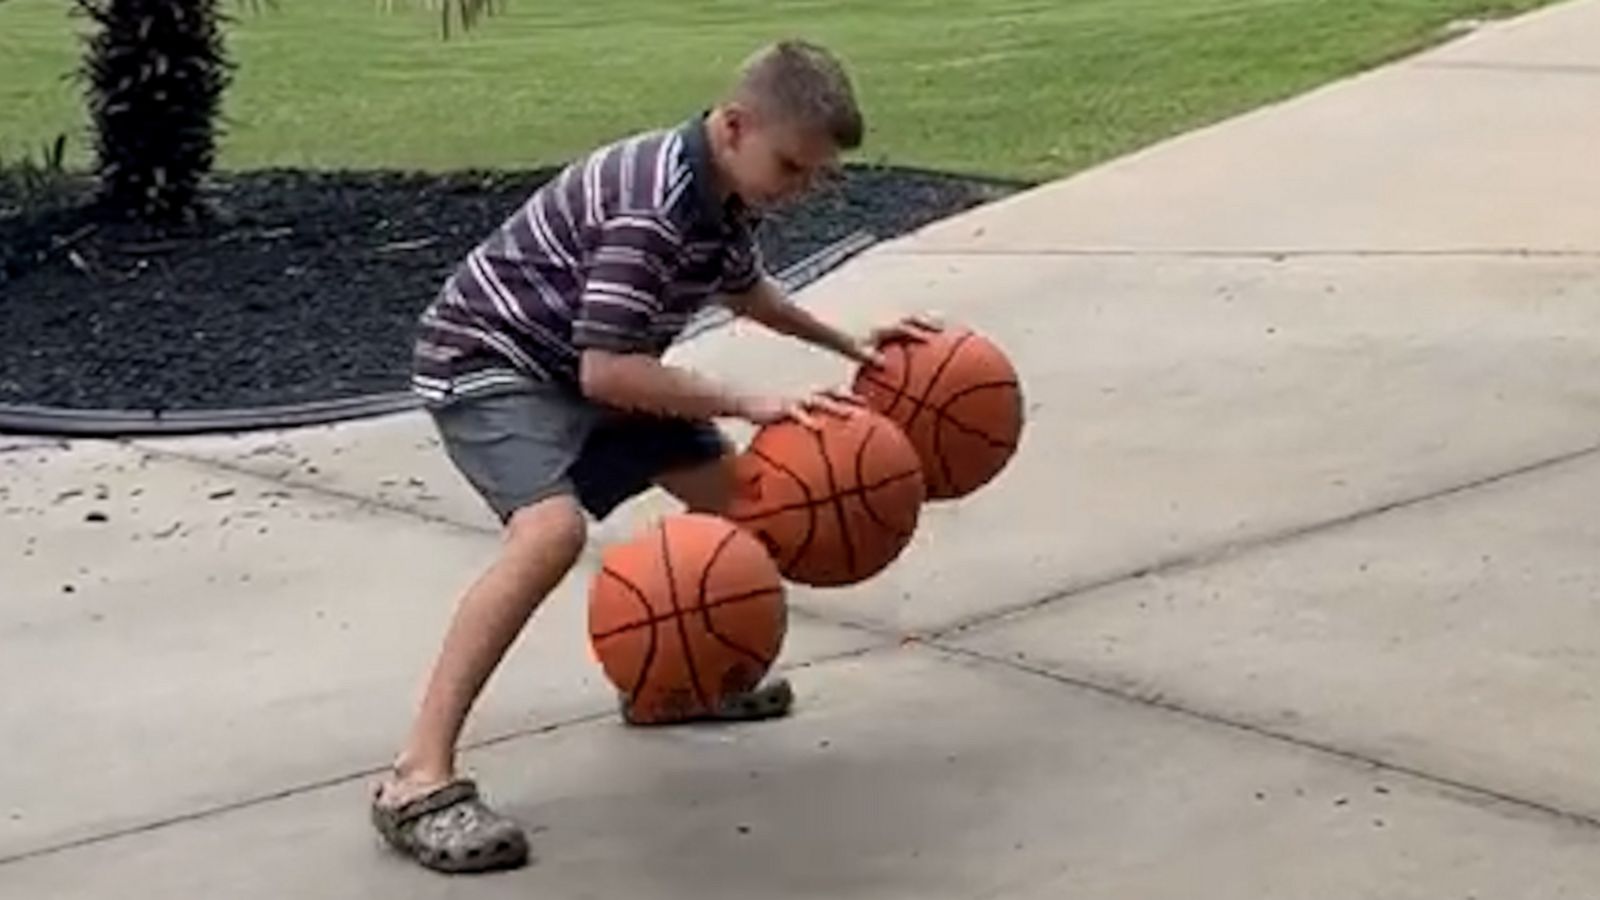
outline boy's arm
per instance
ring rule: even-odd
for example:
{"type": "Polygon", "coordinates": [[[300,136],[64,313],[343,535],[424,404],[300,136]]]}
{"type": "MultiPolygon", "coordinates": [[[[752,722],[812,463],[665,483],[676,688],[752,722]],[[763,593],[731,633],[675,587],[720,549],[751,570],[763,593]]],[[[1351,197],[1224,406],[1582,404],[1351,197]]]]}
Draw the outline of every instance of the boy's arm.
{"type": "Polygon", "coordinates": [[[651,355],[590,348],[583,351],[580,360],[580,386],[586,398],[614,407],[670,416],[698,419],[718,417],[748,417],[755,400],[739,394],[726,386],[687,370],[664,364],[651,355]]]}
{"type": "Polygon", "coordinates": [[[651,355],[588,349],[580,357],[581,390],[587,398],[612,407],[642,411],[664,416],[703,419],[726,416],[741,418],[758,426],[791,419],[809,428],[819,427],[814,414],[849,415],[849,400],[826,392],[796,399],[736,393],[687,369],[666,365],[651,355]]]}
{"type": "Polygon", "coordinates": [[[883,364],[882,347],[891,342],[919,342],[942,327],[936,318],[928,316],[911,316],[872,330],[865,338],[857,338],[818,318],[785,296],[782,287],[763,275],[746,291],[727,295],[723,303],[737,315],[759,323],[772,330],[832,351],[858,363],[875,366],[883,364]]]}
{"type": "Polygon", "coordinates": [[[759,277],[750,289],[740,293],[728,295],[724,304],[735,314],[756,322],[778,333],[793,337],[839,354],[858,363],[874,362],[876,355],[870,342],[861,340],[821,320],[785,297],[781,288],[768,277],[759,277]]]}
{"type": "Polygon", "coordinates": [[[647,216],[620,216],[605,224],[600,245],[593,255],[573,327],[573,342],[579,352],[579,386],[585,397],[608,406],[684,418],[739,417],[761,425],[790,417],[811,425],[808,411],[834,406],[827,398],[787,399],[745,395],[684,369],[663,364],[651,351],[651,324],[672,273],[669,261],[677,254],[676,235],[669,224],[647,216]]]}

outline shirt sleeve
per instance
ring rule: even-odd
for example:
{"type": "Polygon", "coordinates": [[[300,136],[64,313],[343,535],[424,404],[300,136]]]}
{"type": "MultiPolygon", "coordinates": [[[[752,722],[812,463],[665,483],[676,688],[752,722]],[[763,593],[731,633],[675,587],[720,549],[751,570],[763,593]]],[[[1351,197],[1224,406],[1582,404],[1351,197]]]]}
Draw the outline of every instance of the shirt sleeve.
{"type": "Polygon", "coordinates": [[[740,226],[735,238],[730,242],[725,260],[721,288],[722,293],[739,294],[755,286],[762,276],[764,265],[760,248],[755,239],[753,229],[747,226],[740,226]]]}
{"type": "Polygon", "coordinates": [[[652,216],[623,215],[605,223],[586,270],[585,283],[573,324],[573,343],[576,348],[628,352],[644,351],[651,346],[651,322],[663,309],[664,295],[682,244],[677,231],[668,224],[652,216]]]}

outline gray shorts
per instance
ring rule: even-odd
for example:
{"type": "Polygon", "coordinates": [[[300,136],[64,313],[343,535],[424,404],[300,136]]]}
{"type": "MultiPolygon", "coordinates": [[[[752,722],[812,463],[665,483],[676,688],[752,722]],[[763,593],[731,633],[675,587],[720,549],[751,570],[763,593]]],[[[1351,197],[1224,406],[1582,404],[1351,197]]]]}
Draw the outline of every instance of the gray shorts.
{"type": "Polygon", "coordinates": [[[625,501],[650,488],[661,474],[719,460],[731,447],[712,423],[619,412],[591,403],[562,385],[532,383],[455,399],[429,408],[449,457],[503,523],[518,509],[556,495],[573,495],[590,515],[600,520],[625,501]]]}

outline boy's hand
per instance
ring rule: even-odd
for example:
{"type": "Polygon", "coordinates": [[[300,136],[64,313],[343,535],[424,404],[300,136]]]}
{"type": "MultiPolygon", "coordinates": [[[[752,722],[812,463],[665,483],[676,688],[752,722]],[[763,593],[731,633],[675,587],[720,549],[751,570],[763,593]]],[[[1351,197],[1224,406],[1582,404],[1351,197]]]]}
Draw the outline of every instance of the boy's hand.
{"type": "Polygon", "coordinates": [[[858,361],[875,368],[883,365],[882,348],[890,344],[903,342],[918,343],[927,341],[931,335],[942,331],[943,325],[936,317],[929,315],[912,315],[888,325],[873,329],[859,347],[858,361]]]}
{"type": "Polygon", "coordinates": [[[862,408],[863,402],[851,393],[841,390],[830,390],[816,393],[802,398],[756,397],[744,400],[739,416],[756,425],[764,425],[791,420],[811,430],[818,430],[821,426],[817,415],[828,415],[844,418],[854,414],[862,408]]]}

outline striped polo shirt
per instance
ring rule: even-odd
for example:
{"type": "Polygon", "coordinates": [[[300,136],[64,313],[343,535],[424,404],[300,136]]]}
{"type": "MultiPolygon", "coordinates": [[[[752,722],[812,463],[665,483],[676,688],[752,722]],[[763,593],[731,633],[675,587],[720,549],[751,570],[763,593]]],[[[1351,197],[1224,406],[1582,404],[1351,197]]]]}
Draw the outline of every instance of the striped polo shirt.
{"type": "Polygon", "coordinates": [[[466,256],[422,315],[413,358],[413,388],[424,400],[436,403],[455,397],[536,380],[576,386],[580,353],[588,348],[662,355],[692,317],[719,293],[738,293],[756,284],[762,268],[753,235],[754,219],[739,199],[719,200],[714,187],[703,113],[676,128],[648,132],[617,141],[573,162],[543,186],[466,256]]]}

